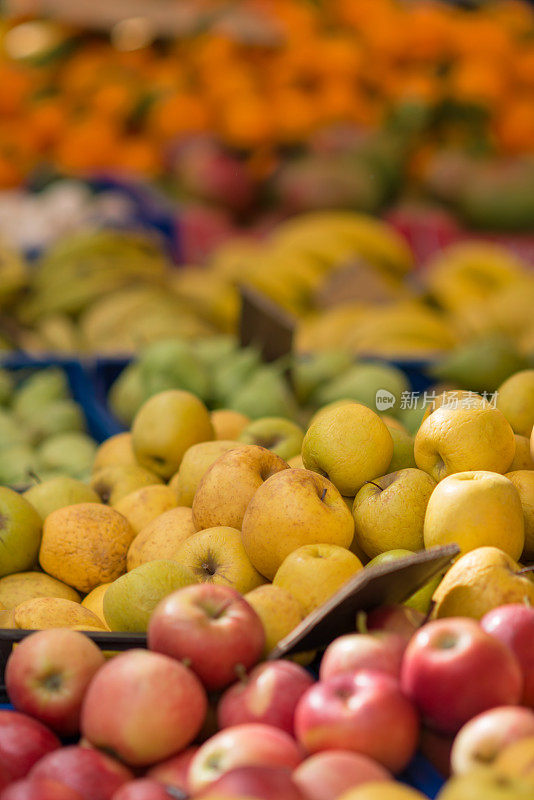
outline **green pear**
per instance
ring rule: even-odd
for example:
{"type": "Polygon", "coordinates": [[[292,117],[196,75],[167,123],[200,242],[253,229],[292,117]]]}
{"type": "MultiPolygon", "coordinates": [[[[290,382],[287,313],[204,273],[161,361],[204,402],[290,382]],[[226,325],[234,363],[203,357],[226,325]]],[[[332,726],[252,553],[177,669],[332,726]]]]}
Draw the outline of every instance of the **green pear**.
{"type": "Polygon", "coordinates": [[[0,406],[6,406],[11,402],[14,391],[14,381],[10,372],[6,369],[0,368],[0,406]]]}
{"type": "Polygon", "coordinates": [[[393,440],[393,455],[389,466],[386,472],[389,473],[397,471],[401,469],[417,467],[414,456],[414,441],[413,437],[392,425],[386,424],[393,440]]]}
{"type": "Polygon", "coordinates": [[[393,366],[378,362],[369,362],[354,365],[340,376],[318,390],[312,397],[312,401],[320,407],[342,398],[348,398],[367,406],[376,411],[396,415],[400,411],[402,393],[409,390],[409,384],[406,377],[402,371],[393,366]],[[378,396],[380,392],[385,393],[384,406],[380,402],[378,396]]]}
{"type": "Polygon", "coordinates": [[[278,455],[286,461],[300,453],[304,434],[303,430],[296,423],[281,417],[265,417],[254,421],[245,427],[239,437],[239,441],[245,444],[262,446],[278,455]]]}
{"type": "Polygon", "coordinates": [[[28,420],[28,427],[31,432],[32,441],[39,442],[51,435],[67,432],[80,431],[85,431],[86,427],[85,418],[82,409],[73,399],[61,399],[50,403],[34,411],[32,415],[28,420]]]}
{"type": "Polygon", "coordinates": [[[101,503],[100,497],[93,489],[80,481],[68,476],[62,476],[42,481],[24,492],[23,496],[30,502],[43,520],[53,511],[71,505],[81,503],[101,503]]]}
{"type": "Polygon", "coordinates": [[[41,539],[42,520],[37,512],[27,500],[18,493],[6,487],[0,487],[0,540],[2,544],[0,551],[0,577],[13,573],[28,570],[35,564],[38,556],[41,539]]]}
{"type": "Polygon", "coordinates": [[[124,424],[129,426],[132,422],[137,412],[144,402],[146,398],[145,391],[141,376],[141,370],[138,364],[134,362],[126,367],[120,374],[114,382],[110,389],[108,396],[108,402],[111,409],[118,420],[124,424]]]}
{"type": "Polygon", "coordinates": [[[424,394],[419,394],[413,402],[408,402],[404,408],[401,406],[397,415],[398,418],[411,435],[415,435],[417,432],[422,422],[425,411],[426,405],[424,398],[424,394]]]}
{"type": "Polygon", "coordinates": [[[354,356],[348,352],[341,350],[327,350],[321,352],[297,356],[294,362],[292,372],[292,378],[297,399],[301,403],[306,403],[309,399],[320,387],[336,378],[354,365],[354,356]]]}
{"type": "Polygon", "coordinates": [[[448,780],[437,796],[437,800],[532,800],[533,794],[533,787],[531,782],[505,776],[492,767],[478,767],[462,775],[457,775],[448,780]]]}
{"type": "Polygon", "coordinates": [[[143,348],[138,361],[142,383],[145,387],[146,397],[171,389],[181,389],[189,391],[201,398],[207,398],[210,388],[210,376],[207,369],[195,354],[192,347],[188,342],[178,339],[170,339],[155,342],[143,348]]]}
{"type": "MultiPolygon", "coordinates": [[[[417,591],[408,598],[403,604],[422,612],[424,614],[428,613],[432,600],[432,596],[437,587],[442,580],[443,574],[440,574],[430,579],[417,591]]],[[[366,566],[371,566],[382,563],[388,563],[413,554],[412,550],[398,549],[386,551],[374,557],[366,566]]]]}
{"type": "Polygon", "coordinates": [[[96,443],[86,434],[78,432],[70,432],[57,434],[46,439],[40,446],[37,451],[40,464],[44,469],[61,469],[74,478],[90,472],[92,467],[97,447],[96,443]]]}
{"type": "Polygon", "coordinates": [[[21,425],[19,420],[12,414],[6,410],[0,409],[0,450],[4,449],[13,445],[29,444],[29,434],[26,426],[21,425]]]}
{"type": "Polygon", "coordinates": [[[135,632],[146,632],[151,613],[162,599],[174,591],[197,582],[192,570],[175,561],[163,559],[146,562],[117,579],[109,586],[104,595],[103,608],[106,622],[112,631],[135,632]]]}
{"type": "Polygon", "coordinates": [[[191,343],[194,354],[199,358],[202,364],[210,370],[216,368],[221,362],[238,350],[238,343],[234,336],[219,335],[204,339],[200,339],[195,342],[191,343]]]}
{"type": "Polygon", "coordinates": [[[229,400],[233,395],[238,387],[242,386],[255,372],[261,365],[259,353],[253,348],[249,347],[231,353],[219,363],[214,365],[212,379],[213,383],[212,387],[213,397],[218,405],[224,407],[228,405],[229,400]]]}
{"type": "Polygon", "coordinates": [[[57,367],[48,367],[30,375],[18,389],[15,394],[13,401],[13,411],[23,419],[31,419],[35,411],[56,400],[65,399],[70,396],[70,391],[66,376],[63,370],[57,367]]]}
{"type": "Polygon", "coordinates": [[[28,485],[31,481],[30,477],[32,472],[38,471],[40,462],[37,455],[33,449],[26,444],[14,444],[9,447],[0,450],[0,484],[14,486],[23,486],[28,485]]]}
{"type": "Polygon", "coordinates": [[[438,380],[455,382],[462,388],[476,392],[494,392],[509,377],[516,372],[528,367],[527,359],[520,353],[515,343],[497,332],[462,345],[442,359],[429,370],[430,374],[438,380]]]}
{"type": "Polygon", "coordinates": [[[275,416],[284,417],[292,419],[296,418],[297,410],[296,402],[286,382],[275,365],[266,365],[257,369],[254,373],[244,384],[235,389],[227,404],[229,408],[244,414],[252,419],[275,416]]]}

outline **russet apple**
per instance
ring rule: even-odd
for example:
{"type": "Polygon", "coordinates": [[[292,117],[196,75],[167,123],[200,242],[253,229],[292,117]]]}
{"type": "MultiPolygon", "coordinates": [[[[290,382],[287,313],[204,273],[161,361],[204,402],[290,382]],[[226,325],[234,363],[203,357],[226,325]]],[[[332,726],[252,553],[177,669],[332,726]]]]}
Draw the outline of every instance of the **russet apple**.
{"type": "Polygon", "coordinates": [[[43,757],[32,769],[29,776],[31,780],[45,778],[63,783],[78,792],[84,800],[111,800],[115,792],[124,784],[132,780],[134,776],[130,770],[118,761],[95,749],[72,745],[58,750],[43,757]]]}
{"type": "Polygon", "coordinates": [[[106,661],[98,646],[82,633],[66,629],[51,629],[41,631],[28,636],[12,651],[7,662],[5,674],[6,688],[11,702],[15,708],[42,722],[64,736],[75,735],[79,730],[81,707],[87,687],[95,674],[106,661]]]}
{"type": "Polygon", "coordinates": [[[0,786],[25,777],[33,766],[45,756],[60,747],[60,741],[52,731],[40,722],[25,714],[16,711],[0,710],[0,786]]]}
{"type": "Polygon", "coordinates": [[[470,720],[462,727],[455,737],[451,753],[451,766],[454,774],[462,774],[470,771],[481,765],[490,766],[507,745],[519,739],[534,735],[534,714],[533,710],[515,706],[500,706],[481,713],[470,720]]]}
{"type": "Polygon", "coordinates": [[[167,656],[139,649],[128,651],[111,659],[94,677],[85,696],[82,710],[81,733],[92,745],[114,753],[123,761],[133,766],[148,766],[164,759],[184,748],[194,739],[203,724],[207,708],[207,698],[199,681],[188,668],[167,656]]]}
{"type": "Polygon", "coordinates": [[[147,770],[146,777],[154,779],[166,785],[180,790],[187,794],[188,784],[188,774],[190,765],[195,755],[198,750],[198,746],[190,746],[178,754],[171,757],[155,765],[147,770]]]}
{"type": "Polygon", "coordinates": [[[239,442],[231,440],[211,441],[203,442],[193,445],[185,452],[178,470],[169,482],[169,486],[175,493],[178,506],[192,506],[193,500],[201,480],[208,469],[223,453],[240,446],[239,442]]]}
{"type": "Polygon", "coordinates": [[[271,580],[287,556],[301,546],[312,544],[330,544],[348,548],[353,540],[354,523],[352,517],[336,487],[327,479],[310,470],[288,469],[274,475],[259,487],[247,507],[241,529],[245,549],[252,563],[261,574],[271,580]]]}
{"type": "Polygon", "coordinates": [[[311,756],[301,763],[293,773],[293,779],[308,800],[335,800],[348,790],[361,784],[371,781],[392,781],[391,773],[380,764],[367,756],[346,750],[328,750],[311,756]]]}
{"type": "Polygon", "coordinates": [[[2,800],[84,800],[84,798],[79,792],[64,784],[52,779],[36,777],[32,779],[24,779],[11,784],[2,792],[1,796],[2,800]]]}
{"type": "Polygon", "coordinates": [[[263,724],[243,724],[219,732],[201,746],[191,764],[188,778],[190,791],[193,795],[202,791],[212,784],[225,773],[235,768],[248,765],[253,766],[284,767],[292,771],[301,762],[302,756],[300,748],[291,736],[278,728],[263,724]]]}
{"type": "Polygon", "coordinates": [[[362,670],[352,673],[341,674],[326,681],[320,681],[306,692],[298,704],[295,717],[295,729],[298,741],[311,754],[325,750],[342,749],[353,751],[367,756],[377,761],[393,773],[401,772],[408,764],[415,753],[419,732],[419,718],[414,706],[402,693],[398,681],[385,673],[362,670]]]}
{"type": "Polygon", "coordinates": [[[373,558],[383,552],[397,548],[415,551],[424,549],[423,529],[427,504],[436,486],[435,480],[423,470],[409,468],[393,472],[365,483],[356,496],[352,511],[355,524],[355,539],[368,557],[373,558]]]}
{"type": "Polygon", "coordinates": [[[224,688],[234,681],[240,668],[249,669],[259,661],[264,647],[265,636],[261,620],[253,609],[239,593],[230,587],[213,584],[199,584],[182,589],[163,599],[152,614],[148,629],[148,644],[150,649],[187,662],[208,689],[224,688]]]}
{"type": "Polygon", "coordinates": [[[168,800],[171,796],[166,790],[165,786],[157,781],[149,778],[139,778],[121,786],[114,794],[112,800],[168,800]]]}
{"type": "Polygon", "coordinates": [[[289,770],[279,767],[260,765],[248,765],[238,767],[225,773],[200,794],[195,796],[202,800],[207,800],[211,798],[234,800],[238,798],[254,798],[254,800],[308,800],[296,785],[289,770]]]}
{"type": "Polygon", "coordinates": [[[499,606],[487,612],[480,621],[480,625],[486,632],[500,640],[513,651],[520,665],[523,676],[523,692],[521,701],[523,705],[534,709],[534,608],[524,603],[512,603],[499,606]]]}
{"type": "Polygon", "coordinates": [[[255,666],[246,677],[226,690],[218,703],[218,722],[221,729],[241,724],[255,722],[267,724],[280,728],[290,734],[294,734],[294,715],[299,699],[314,682],[309,672],[297,664],[284,660],[269,662],[255,666]]]}
{"type": "Polygon", "coordinates": [[[427,623],[412,638],[405,652],[401,672],[401,684],[403,691],[417,706],[426,725],[444,733],[454,734],[469,720],[478,714],[496,706],[518,704],[521,698],[523,681],[518,661],[509,648],[485,632],[474,620],[466,618],[446,618],[427,623]]]}
{"type": "Polygon", "coordinates": [[[255,445],[243,445],[222,454],[208,469],[201,480],[193,500],[193,518],[197,531],[217,526],[227,526],[241,529],[244,515],[250,500],[260,486],[271,476],[281,471],[289,470],[289,465],[278,456],[266,449],[255,445]]]}
{"type": "Polygon", "coordinates": [[[377,632],[346,634],[335,639],[327,648],[322,659],[320,669],[320,679],[324,681],[341,674],[352,673],[360,669],[364,669],[384,672],[399,679],[403,654],[407,645],[407,641],[405,637],[395,632],[377,632]]]}

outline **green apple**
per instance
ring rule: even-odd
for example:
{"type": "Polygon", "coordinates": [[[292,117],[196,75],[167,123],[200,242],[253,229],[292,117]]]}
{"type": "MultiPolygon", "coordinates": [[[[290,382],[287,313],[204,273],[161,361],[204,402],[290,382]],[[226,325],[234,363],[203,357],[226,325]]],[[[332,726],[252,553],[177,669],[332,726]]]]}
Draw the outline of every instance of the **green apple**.
{"type": "Polygon", "coordinates": [[[409,390],[409,384],[403,372],[395,367],[378,362],[369,362],[354,365],[337,378],[321,388],[313,395],[312,400],[316,405],[324,405],[342,398],[349,398],[374,410],[380,412],[384,411],[395,416],[399,413],[402,393],[409,390]],[[390,404],[385,405],[377,404],[377,396],[378,392],[386,392],[386,399],[391,397],[390,404]]]}
{"type": "Polygon", "coordinates": [[[60,433],[50,437],[41,444],[37,451],[40,464],[44,469],[59,469],[74,477],[83,476],[91,472],[97,447],[96,443],[86,434],[79,432],[70,432],[68,433],[60,433]]]}
{"type": "Polygon", "coordinates": [[[41,370],[28,377],[15,393],[13,404],[13,409],[17,415],[24,419],[31,419],[35,411],[56,400],[65,399],[71,396],[66,376],[63,370],[57,367],[50,367],[41,370]]]}
{"type": "Polygon", "coordinates": [[[40,462],[38,457],[34,450],[26,444],[14,444],[9,447],[4,448],[0,450],[0,484],[4,485],[19,486],[23,486],[28,485],[31,481],[31,473],[39,470],[40,466],[40,462]]]}
{"type": "Polygon", "coordinates": [[[279,416],[294,419],[297,413],[296,403],[287,383],[283,377],[278,366],[266,365],[256,369],[244,384],[235,388],[227,404],[229,408],[244,414],[252,419],[257,419],[262,417],[279,416]]]}
{"type": "Polygon", "coordinates": [[[414,440],[412,436],[390,424],[386,423],[388,429],[393,439],[393,456],[387,471],[389,473],[408,468],[417,468],[414,455],[414,440]]]}
{"type": "MultiPolygon", "coordinates": [[[[441,573],[430,579],[417,591],[402,604],[421,612],[426,615],[430,609],[433,594],[442,579],[443,574],[441,573]]],[[[413,555],[414,551],[399,548],[394,550],[386,551],[378,555],[370,561],[366,566],[371,566],[383,563],[387,563],[398,560],[409,555],[413,555]]]]}
{"type": "Polygon", "coordinates": [[[130,425],[139,409],[142,405],[146,398],[144,386],[141,377],[141,371],[139,365],[135,362],[128,365],[120,374],[111,387],[108,396],[109,406],[118,420],[127,425],[130,425]]]}
{"type": "Polygon", "coordinates": [[[0,540],[2,544],[0,551],[0,577],[16,572],[20,572],[30,569],[37,561],[41,539],[42,520],[38,513],[28,501],[18,493],[6,487],[0,487],[0,540]]]}
{"type": "Polygon", "coordinates": [[[245,427],[239,437],[239,441],[245,444],[258,445],[270,450],[278,455],[286,461],[300,453],[304,436],[303,430],[294,422],[280,417],[265,417],[254,421],[245,427]]]}
{"type": "Polygon", "coordinates": [[[424,400],[424,395],[420,395],[415,398],[413,403],[407,403],[405,409],[401,407],[397,415],[410,434],[415,435],[419,428],[422,422],[426,407],[424,400]]]}
{"type": "Polygon", "coordinates": [[[82,409],[73,399],[60,399],[47,404],[33,411],[32,416],[27,418],[28,427],[31,432],[32,441],[39,442],[51,435],[67,432],[84,431],[86,427],[84,415],[82,409]]]}
{"type": "Polygon", "coordinates": [[[23,495],[32,505],[43,520],[54,510],[70,505],[89,502],[94,503],[101,502],[99,495],[90,487],[78,480],[67,476],[62,476],[42,481],[28,489],[23,495]]]}
{"type": "Polygon", "coordinates": [[[209,394],[210,384],[210,376],[207,369],[195,354],[192,347],[188,342],[178,339],[170,339],[155,342],[143,348],[138,359],[141,380],[145,388],[146,397],[171,389],[183,389],[191,392],[202,398],[206,398],[209,394]]]}
{"type": "Polygon", "coordinates": [[[336,348],[336,350],[328,350],[316,353],[298,355],[295,360],[292,371],[292,378],[297,398],[300,403],[306,403],[312,394],[325,384],[336,378],[354,365],[354,356],[348,352],[336,348]]]}

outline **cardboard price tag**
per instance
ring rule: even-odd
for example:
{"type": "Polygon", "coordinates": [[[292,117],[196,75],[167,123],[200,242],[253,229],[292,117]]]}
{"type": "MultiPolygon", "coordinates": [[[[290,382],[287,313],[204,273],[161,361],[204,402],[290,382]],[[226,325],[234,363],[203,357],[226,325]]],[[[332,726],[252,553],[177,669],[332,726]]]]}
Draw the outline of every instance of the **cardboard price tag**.
{"type": "Polygon", "coordinates": [[[268,657],[271,660],[306,651],[326,648],[338,636],[356,631],[356,616],[359,611],[367,611],[379,606],[401,603],[419,589],[431,578],[441,570],[445,569],[460,552],[458,545],[453,544],[434,548],[361,570],[324,604],[309,615],[284,639],[277,646],[268,657]]]}
{"type": "Polygon", "coordinates": [[[295,318],[263,294],[248,286],[240,286],[241,299],[240,336],[240,342],[242,346],[255,345],[260,351],[264,361],[269,362],[290,354],[292,350],[293,338],[296,326],[295,318]]]}

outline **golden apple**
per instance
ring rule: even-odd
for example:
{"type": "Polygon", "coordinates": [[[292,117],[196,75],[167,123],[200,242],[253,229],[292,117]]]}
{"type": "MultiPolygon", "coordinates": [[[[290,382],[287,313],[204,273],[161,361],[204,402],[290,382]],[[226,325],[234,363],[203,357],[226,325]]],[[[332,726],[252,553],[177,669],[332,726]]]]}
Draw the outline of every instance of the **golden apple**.
{"type": "Polygon", "coordinates": [[[175,494],[169,487],[162,484],[157,484],[140,488],[120,499],[113,507],[129,521],[132,528],[137,534],[153,520],[166,511],[174,508],[178,505],[175,494]]]}
{"type": "Polygon", "coordinates": [[[176,493],[178,506],[192,506],[194,496],[202,478],[209,467],[224,453],[242,445],[238,442],[227,440],[216,441],[202,442],[191,447],[186,451],[178,470],[169,483],[169,487],[176,493]]]}
{"type": "Polygon", "coordinates": [[[518,491],[523,511],[524,521],[524,542],[523,557],[526,561],[530,561],[534,560],[534,471],[530,470],[518,470],[506,473],[506,477],[511,481],[518,491]]]}
{"type": "Polygon", "coordinates": [[[176,507],[161,514],[140,531],[130,544],[127,555],[127,567],[129,571],[149,561],[168,559],[175,560],[177,553],[185,540],[195,533],[195,527],[193,522],[192,511],[189,507],[176,507]]]}
{"type": "Polygon", "coordinates": [[[534,424],[534,369],[528,369],[517,372],[502,383],[497,392],[497,406],[507,419],[515,433],[527,437],[531,434],[534,424]]]}
{"type": "MultiPolygon", "coordinates": [[[[268,656],[277,645],[298,626],[304,617],[304,612],[300,604],[292,594],[286,590],[272,584],[264,584],[246,594],[245,599],[254,609],[262,621],[265,633],[264,659],[268,656]]],[[[303,665],[309,664],[316,653],[310,652],[297,655],[292,659],[303,665]]]]}
{"type": "Polygon", "coordinates": [[[91,476],[90,485],[104,503],[113,505],[124,497],[142,487],[154,485],[163,482],[157,475],[139,466],[108,466],[100,469],[91,476]]]}
{"type": "Polygon", "coordinates": [[[213,411],[210,416],[215,435],[215,439],[220,440],[234,440],[238,438],[241,432],[250,422],[250,418],[240,412],[229,409],[219,409],[213,411]]]}
{"type": "Polygon", "coordinates": [[[124,432],[110,437],[99,445],[96,451],[95,458],[93,465],[93,472],[107,466],[139,466],[134,453],[132,442],[132,436],[130,432],[124,432]]]}
{"type": "Polygon", "coordinates": [[[534,460],[532,457],[530,450],[530,441],[528,437],[514,434],[516,444],[516,448],[513,460],[508,471],[509,472],[520,470],[534,470],[534,460]]]}

